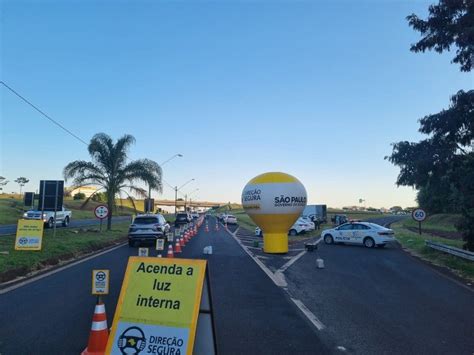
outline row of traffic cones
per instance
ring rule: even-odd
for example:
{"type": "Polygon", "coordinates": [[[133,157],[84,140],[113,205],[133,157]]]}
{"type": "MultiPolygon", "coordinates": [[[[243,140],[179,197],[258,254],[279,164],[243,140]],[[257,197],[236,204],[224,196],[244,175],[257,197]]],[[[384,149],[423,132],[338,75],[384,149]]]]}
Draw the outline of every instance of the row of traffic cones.
{"type": "MultiPolygon", "coordinates": [[[[105,352],[108,340],[109,332],[105,309],[105,305],[101,300],[99,296],[95,306],[88,343],[86,348],[80,355],[103,355],[105,352]]],[[[178,238],[175,245],[175,249],[173,252],[173,246],[170,244],[168,248],[167,257],[172,258],[174,257],[174,253],[178,253],[182,252],[181,247],[184,247],[185,243],[190,241],[190,239],[196,235],[198,231],[198,227],[202,225],[203,221],[202,216],[193,227],[191,227],[186,230],[182,238],[178,238]]]]}

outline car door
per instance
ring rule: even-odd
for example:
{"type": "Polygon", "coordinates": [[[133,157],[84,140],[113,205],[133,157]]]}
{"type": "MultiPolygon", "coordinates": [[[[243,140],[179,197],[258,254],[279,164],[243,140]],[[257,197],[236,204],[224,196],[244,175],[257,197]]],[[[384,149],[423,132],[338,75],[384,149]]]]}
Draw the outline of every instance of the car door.
{"type": "Polygon", "coordinates": [[[336,241],[339,242],[350,242],[352,234],[352,225],[350,224],[344,224],[336,229],[337,231],[335,238],[336,241]]]}
{"type": "Polygon", "coordinates": [[[369,229],[368,227],[362,224],[358,223],[354,223],[353,226],[353,230],[351,238],[351,242],[357,244],[363,244],[363,240],[365,236],[364,230],[369,229]]]}

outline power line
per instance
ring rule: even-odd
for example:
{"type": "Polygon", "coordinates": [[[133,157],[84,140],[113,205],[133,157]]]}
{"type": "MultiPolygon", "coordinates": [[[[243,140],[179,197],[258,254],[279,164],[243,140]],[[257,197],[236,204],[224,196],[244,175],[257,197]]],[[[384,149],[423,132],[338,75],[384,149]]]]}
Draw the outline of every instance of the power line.
{"type": "Polygon", "coordinates": [[[49,116],[36,106],[16,91],[5,83],[4,81],[0,81],[1,84],[26,103],[33,108],[50,121],[75,138],[85,145],[89,144],[68,129],[58,122],[49,116]]]}

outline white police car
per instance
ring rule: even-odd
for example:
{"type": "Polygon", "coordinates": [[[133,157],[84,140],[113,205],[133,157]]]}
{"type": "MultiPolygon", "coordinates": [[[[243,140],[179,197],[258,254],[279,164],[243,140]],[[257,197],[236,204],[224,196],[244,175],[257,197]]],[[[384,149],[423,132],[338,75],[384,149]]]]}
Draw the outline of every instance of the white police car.
{"type": "Polygon", "coordinates": [[[321,236],[326,244],[331,244],[341,242],[351,244],[360,244],[366,247],[371,248],[376,246],[383,247],[388,243],[395,241],[393,229],[386,228],[376,224],[367,222],[358,222],[356,223],[346,223],[335,228],[323,230],[321,236]]]}

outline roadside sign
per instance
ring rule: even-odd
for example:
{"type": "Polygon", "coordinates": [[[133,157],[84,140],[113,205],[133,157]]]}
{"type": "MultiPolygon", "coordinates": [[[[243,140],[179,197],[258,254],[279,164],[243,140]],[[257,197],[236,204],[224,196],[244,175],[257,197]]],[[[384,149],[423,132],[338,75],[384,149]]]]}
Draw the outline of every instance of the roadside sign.
{"type": "Polygon", "coordinates": [[[15,244],[15,250],[39,251],[42,247],[42,243],[44,224],[43,220],[27,220],[22,219],[18,220],[16,237],[15,244]]]}
{"type": "Polygon", "coordinates": [[[110,335],[105,353],[117,355],[128,353],[143,354],[193,354],[193,349],[206,265],[206,260],[150,258],[130,257],[128,263],[117,306],[110,335]]]}
{"type": "Polygon", "coordinates": [[[159,238],[159,239],[156,240],[156,250],[160,251],[164,250],[164,239],[159,238]]]}
{"type": "Polygon", "coordinates": [[[149,248],[139,248],[138,251],[138,255],[142,257],[148,257],[149,255],[149,248]]]}
{"type": "Polygon", "coordinates": [[[94,209],[94,213],[97,219],[104,219],[108,217],[109,211],[108,207],[105,205],[99,205],[94,209]]]}
{"type": "Polygon", "coordinates": [[[167,241],[169,242],[173,242],[174,238],[173,240],[174,235],[176,235],[176,231],[175,229],[174,233],[168,233],[167,236],[167,241]]]}
{"type": "Polygon", "coordinates": [[[426,212],[422,209],[415,209],[412,213],[412,218],[416,221],[421,222],[425,220],[427,216],[426,212]]]}
{"type": "Polygon", "coordinates": [[[92,271],[92,294],[95,295],[107,295],[109,292],[109,270],[105,269],[96,269],[92,271]]]}

